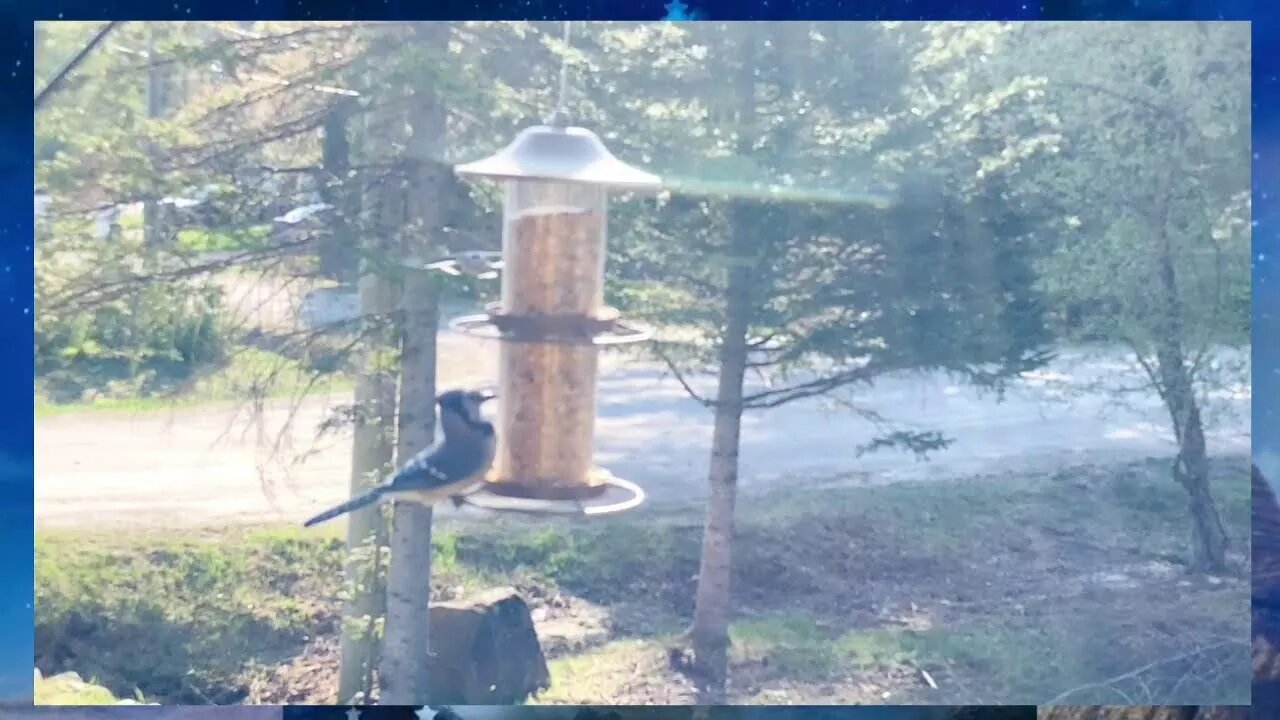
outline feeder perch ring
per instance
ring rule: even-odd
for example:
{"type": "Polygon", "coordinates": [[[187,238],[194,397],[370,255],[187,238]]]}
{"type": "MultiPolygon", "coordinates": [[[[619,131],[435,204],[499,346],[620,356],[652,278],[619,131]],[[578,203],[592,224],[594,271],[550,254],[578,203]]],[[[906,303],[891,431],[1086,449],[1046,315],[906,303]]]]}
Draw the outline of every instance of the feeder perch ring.
{"type": "Polygon", "coordinates": [[[486,488],[461,498],[462,503],[483,510],[524,514],[587,517],[614,515],[632,510],[643,504],[646,499],[646,493],[639,485],[616,476],[606,470],[597,467],[592,470],[603,481],[604,491],[603,496],[587,500],[581,499],[549,500],[521,497],[496,493],[486,488]],[[622,496],[615,499],[605,499],[609,494],[622,496]]]}
{"type": "Polygon", "coordinates": [[[477,337],[512,342],[597,346],[618,346],[647,341],[652,337],[652,329],[629,325],[617,320],[608,321],[574,316],[543,316],[547,318],[553,318],[552,327],[543,327],[546,321],[522,317],[481,314],[460,317],[450,321],[449,326],[453,330],[477,337]],[[555,327],[562,319],[571,317],[572,321],[563,321],[566,326],[571,322],[579,325],[571,332],[563,332],[569,327],[555,327]]]}

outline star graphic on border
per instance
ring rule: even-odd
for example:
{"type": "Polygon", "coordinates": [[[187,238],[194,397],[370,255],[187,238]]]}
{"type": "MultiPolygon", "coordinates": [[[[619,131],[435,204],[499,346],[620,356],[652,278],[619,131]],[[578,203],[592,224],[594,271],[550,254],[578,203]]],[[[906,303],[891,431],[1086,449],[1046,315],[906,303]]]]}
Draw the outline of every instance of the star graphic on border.
{"type": "Polygon", "coordinates": [[[349,708],[346,712],[346,716],[347,720],[359,720],[360,712],[355,706],[349,708]]]}
{"type": "Polygon", "coordinates": [[[695,13],[691,13],[688,6],[681,0],[672,0],[663,7],[667,10],[667,16],[663,19],[671,21],[686,21],[691,20],[695,17],[695,13]]]}

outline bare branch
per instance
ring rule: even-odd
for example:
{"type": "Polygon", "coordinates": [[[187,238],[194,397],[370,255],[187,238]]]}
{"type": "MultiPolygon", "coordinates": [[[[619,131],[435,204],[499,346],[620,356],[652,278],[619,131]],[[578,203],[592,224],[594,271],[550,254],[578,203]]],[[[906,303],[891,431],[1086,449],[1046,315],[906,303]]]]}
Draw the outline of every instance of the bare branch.
{"type": "Polygon", "coordinates": [[[876,374],[875,370],[865,366],[828,375],[796,385],[781,389],[766,390],[744,396],[743,403],[744,408],[766,409],[776,407],[791,401],[821,395],[845,385],[868,381],[876,374]]]}
{"type": "Polygon", "coordinates": [[[653,343],[652,351],[666,364],[669,371],[681,385],[687,394],[693,399],[705,407],[714,408],[716,403],[712,400],[703,396],[693,389],[678,366],[672,358],[664,351],[659,343],[653,343]]]}
{"type": "Polygon", "coordinates": [[[82,311],[113,301],[132,293],[136,286],[151,283],[176,281],[231,268],[239,265],[280,255],[289,250],[305,246],[313,242],[313,238],[309,236],[295,241],[279,243],[269,248],[232,253],[200,263],[149,273],[134,273],[112,280],[95,280],[93,288],[73,290],[51,299],[40,299],[41,311],[50,312],[66,311],[73,308],[82,311]]]}
{"type": "Polygon", "coordinates": [[[108,21],[76,55],[72,57],[36,95],[34,99],[34,109],[37,113],[47,100],[53,96],[66,81],[70,75],[109,34],[123,23],[119,21],[108,21]]]}

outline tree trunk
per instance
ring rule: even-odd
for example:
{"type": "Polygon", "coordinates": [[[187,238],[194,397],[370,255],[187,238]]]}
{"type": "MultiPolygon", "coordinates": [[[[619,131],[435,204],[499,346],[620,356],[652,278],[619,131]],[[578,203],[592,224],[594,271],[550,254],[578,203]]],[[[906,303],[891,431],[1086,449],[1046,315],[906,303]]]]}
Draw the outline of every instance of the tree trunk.
{"type": "MultiPolygon", "coordinates": [[[[170,65],[158,61],[156,50],[157,29],[153,24],[146,27],[147,37],[147,55],[149,62],[146,74],[145,96],[148,118],[157,119],[165,117],[169,108],[169,89],[168,76],[170,65]]],[[[143,233],[144,245],[149,248],[158,247],[167,242],[163,208],[157,200],[150,199],[143,202],[143,233]]],[[[146,142],[149,159],[154,161],[156,154],[154,143],[146,142]]]]}
{"type": "MultiPolygon", "coordinates": [[[[367,237],[376,238],[366,245],[367,254],[359,284],[359,300],[364,338],[360,372],[355,385],[355,424],[350,491],[353,497],[366,491],[386,476],[393,459],[394,422],[396,415],[396,374],[392,361],[396,338],[390,315],[395,305],[395,283],[379,270],[379,258],[388,251],[386,239],[404,224],[403,192],[395,182],[378,189],[377,220],[367,237]]],[[[376,619],[381,613],[381,549],[385,540],[385,520],[381,509],[376,506],[353,511],[348,517],[346,578],[349,597],[342,630],[338,701],[346,703],[356,697],[367,700],[372,690],[371,681],[376,645],[376,619]]]]}
{"type": "Polygon", "coordinates": [[[1196,397],[1193,377],[1187,363],[1187,355],[1183,342],[1183,313],[1167,216],[1162,214],[1159,238],[1155,252],[1162,315],[1157,318],[1156,358],[1160,393],[1170,414],[1178,445],[1178,454],[1172,471],[1173,477],[1187,492],[1192,523],[1192,545],[1190,569],[1196,572],[1220,573],[1226,570],[1227,535],[1210,491],[1208,458],[1202,418],[1196,397]]]}
{"type": "Polygon", "coordinates": [[[322,166],[320,181],[320,193],[323,201],[333,206],[333,222],[329,231],[321,237],[317,250],[318,271],[321,276],[345,284],[350,283],[357,276],[359,260],[352,230],[352,220],[359,211],[355,193],[351,192],[349,122],[355,103],[352,98],[343,98],[335,103],[323,125],[322,166]]]}
{"type": "Polygon", "coordinates": [[[693,623],[689,632],[694,654],[694,666],[700,687],[699,704],[724,703],[727,678],[731,603],[732,547],[739,461],[741,418],[743,410],[743,388],[747,355],[747,337],[752,307],[752,267],[741,254],[751,231],[744,207],[735,203],[731,211],[730,228],[732,264],[729,272],[726,296],[726,326],[720,353],[712,449],[709,473],[710,495],[707,508],[693,623]]]}
{"type": "MultiPolygon", "coordinates": [[[[432,508],[415,503],[397,503],[394,508],[387,590],[385,647],[379,675],[380,703],[396,705],[427,705],[431,566],[432,508]]],[[[419,271],[405,277],[402,299],[405,307],[401,349],[402,367],[400,402],[398,457],[405,460],[430,445],[434,438],[434,410],[438,305],[431,279],[419,271]]]]}
{"type": "MultiPolygon", "coordinates": [[[[725,329],[720,350],[718,382],[709,475],[710,494],[708,502],[696,592],[694,618],[689,632],[693,653],[693,667],[701,704],[725,703],[730,636],[732,553],[739,460],[743,389],[748,351],[747,339],[753,307],[753,260],[749,256],[754,231],[749,207],[745,201],[730,201],[728,212],[728,250],[729,266],[725,298],[725,329]]],[[[742,27],[739,49],[740,65],[733,99],[737,106],[738,152],[749,154],[754,137],[757,28],[749,24],[742,27]]]]}
{"type": "MultiPolygon", "coordinates": [[[[432,509],[411,502],[395,505],[388,584],[386,640],[380,683],[382,704],[427,705],[431,566],[432,509]]],[[[403,286],[402,361],[398,456],[403,462],[433,442],[435,411],[436,339],[439,322],[438,297],[433,277],[420,271],[407,273],[403,286]]],[[[438,161],[446,130],[447,114],[431,84],[430,73],[412,96],[409,119],[413,134],[406,150],[410,161],[409,206],[410,226],[403,242],[406,256],[427,257],[442,223],[452,172],[438,161]]],[[[432,53],[445,50],[450,26],[442,23],[415,24],[414,41],[432,53]]]]}
{"type": "Polygon", "coordinates": [[[1191,570],[1198,572],[1222,572],[1226,570],[1227,535],[1210,490],[1209,463],[1201,414],[1186,370],[1179,358],[1168,358],[1162,355],[1159,360],[1161,372],[1168,378],[1165,383],[1167,394],[1166,403],[1178,433],[1179,449],[1172,472],[1175,480],[1187,491],[1192,522],[1191,570]]]}

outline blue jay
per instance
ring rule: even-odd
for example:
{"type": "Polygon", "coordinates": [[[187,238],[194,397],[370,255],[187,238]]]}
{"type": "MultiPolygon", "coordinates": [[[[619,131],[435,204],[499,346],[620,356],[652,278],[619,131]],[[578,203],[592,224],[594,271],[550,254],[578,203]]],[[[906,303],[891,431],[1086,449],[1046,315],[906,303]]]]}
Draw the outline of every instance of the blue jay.
{"type": "Polygon", "coordinates": [[[462,497],[479,489],[494,459],[496,440],[495,427],[481,415],[481,405],[495,397],[490,393],[451,390],[440,395],[437,400],[440,410],[442,440],[414,456],[393,475],[390,481],[307,520],[303,525],[309,527],[383,500],[400,500],[416,502],[429,506],[447,498],[460,506],[462,497]]]}

